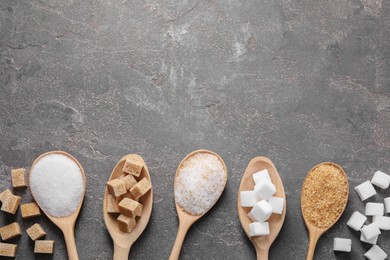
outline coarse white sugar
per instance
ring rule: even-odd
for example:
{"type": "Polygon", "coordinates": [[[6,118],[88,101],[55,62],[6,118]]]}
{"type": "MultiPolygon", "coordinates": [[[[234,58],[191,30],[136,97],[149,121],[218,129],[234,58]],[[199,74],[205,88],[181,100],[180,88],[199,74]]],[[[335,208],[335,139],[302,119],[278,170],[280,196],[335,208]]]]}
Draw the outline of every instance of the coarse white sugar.
{"type": "Polygon", "coordinates": [[[30,187],[35,199],[43,211],[51,216],[58,217],[63,217],[68,216],[75,212],[82,200],[84,191],[84,180],[80,169],[77,163],[68,157],[62,154],[49,154],[38,160],[31,170],[30,175],[30,187]]]}
{"type": "Polygon", "coordinates": [[[259,183],[262,179],[268,180],[268,181],[272,182],[271,178],[267,169],[263,169],[263,170],[257,172],[253,174],[253,177],[255,184],[259,183]]]}
{"type": "Polygon", "coordinates": [[[358,194],[362,201],[363,201],[375,195],[376,193],[375,189],[369,180],[359,185],[354,188],[358,194]]]}
{"type": "Polygon", "coordinates": [[[385,209],[386,207],[386,213],[390,213],[390,197],[388,197],[384,199],[385,209]]]}
{"type": "Polygon", "coordinates": [[[366,238],[362,232],[361,231],[360,240],[361,241],[365,243],[372,244],[372,245],[376,244],[378,239],[379,235],[376,236],[368,240],[367,238],[366,240],[366,238]]]}
{"type": "Polygon", "coordinates": [[[270,205],[272,208],[272,212],[278,214],[282,214],[284,206],[284,198],[281,198],[273,196],[271,198],[267,200],[270,205]]]}
{"type": "Polygon", "coordinates": [[[269,223],[267,222],[254,222],[249,224],[250,236],[251,237],[256,236],[260,236],[269,235],[270,233],[269,227],[269,223]]]}
{"type": "Polygon", "coordinates": [[[347,252],[351,252],[351,247],[352,243],[351,239],[339,238],[334,238],[333,249],[335,251],[347,252]]]}
{"type": "Polygon", "coordinates": [[[348,226],[356,231],[360,231],[360,230],[364,224],[367,219],[367,217],[359,212],[357,211],[355,211],[351,216],[348,221],[347,224],[348,226]]]}
{"type": "Polygon", "coordinates": [[[183,210],[192,215],[200,215],[208,211],[216,202],[222,193],[226,183],[226,176],[223,164],[217,156],[207,153],[199,152],[187,159],[178,171],[175,181],[175,201],[183,210]]]}
{"type": "Polygon", "coordinates": [[[272,214],[272,208],[269,203],[265,200],[262,200],[257,203],[248,214],[247,214],[250,219],[255,222],[263,222],[267,220],[272,214]]]}
{"type": "Polygon", "coordinates": [[[378,246],[377,245],[373,245],[364,255],[367,259],[372,260],[383,260],[387,258],[387,254],[378,246]]]}
{"type": "Polygon", "coordinates": [[[374,216],[373,217],[373,223],[375,223],[377,225],[379,229],[384,230],[390,230],[390,217],[386,216],[382,216],[376,215],[374,216]]]}
{"type": "Polygon", "coordinates": [[[252,190],[248,191],[241,191],[240,194],[240,205],[243,207],[254,207],[258,201],[256,198],[255,192],[252,190]]]}
{"type": "Polygon", "coordinates": [[[383,216],[384,212],[384,205],[383,203],[379,203],[368,202],[365,206],[365,215],[368,216],[372,216],[379,215],[383,216]]]}
{"type": "Polygon", "coordinates": [[[367,240],[369,240],[381,234],[381,232],[377,225],[375,223],[371,223],[371,224],[363,226],[363,229],[362,227],[361,231],[367,240]]]}
{"type": "Polygon", "coordinates": [[[256,184],[254,188],[256,196],[258,200],[266,200],[272,197],[276,192],[276,188],[274,184],[265,179],[263,179],[256,184]]]}
{"type": "Polygon", "coordinates": [[[372,177],[371,183],[383,189],[387,189],[389,187],[390,183],[390,177],[389,175],[385,173],[380,171],[376,171],[374,174],[373,179],[372,177]]]}

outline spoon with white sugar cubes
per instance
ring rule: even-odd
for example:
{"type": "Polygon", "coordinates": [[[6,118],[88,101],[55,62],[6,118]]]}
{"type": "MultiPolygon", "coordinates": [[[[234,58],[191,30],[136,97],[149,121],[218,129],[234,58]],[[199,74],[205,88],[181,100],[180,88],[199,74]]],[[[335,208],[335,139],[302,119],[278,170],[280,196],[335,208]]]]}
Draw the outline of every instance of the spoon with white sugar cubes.
{"type": "Polygon", "coordinates": [[[257,259],[268,260],[269,249],[279,233],[283,225],[285,219],[286,211],[285,193],[282,181],[274,165],[270,159],[260,156],[251,160],[245,171],[240,184],[238,198],[238,213],[243,229],[252,242],[257,252],[257,259]]]}

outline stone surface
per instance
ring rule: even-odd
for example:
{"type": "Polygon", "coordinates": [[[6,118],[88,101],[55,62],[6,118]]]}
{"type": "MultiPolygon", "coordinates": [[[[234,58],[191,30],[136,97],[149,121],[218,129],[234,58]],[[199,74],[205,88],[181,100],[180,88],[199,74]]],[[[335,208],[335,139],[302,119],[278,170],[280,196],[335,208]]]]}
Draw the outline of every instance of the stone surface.
{"type": "MultiPolygon", "coordinates": [[[[300,189],[306,173],[320,161],[333,161],[341,165],[349,176],[351,196],[346,212],[338,224],[322,237],[316,250],[316,259],[363,259],[363,253],[369,248],[360,245],[359,234],[346,228],[346,221],[355,210],[363,211],[364,207],[352,187],[370,179],[376,170],[390,171],[390,2],[383,0],[322,0],[318,1],[274,0],[247,1],[111,0],[84,1],[78,0],[1,0],[0,6],[0,191],[10,187],[10,169],[17,167],[28,167],[40,153],[52,150],[65,150],[75,156],[84,167],[87,178],[86,196],[76,228],[76,238],[81,259],[111,259],[113,253],[111,240],[105,228],[102,216],[102,200],[105,184],[115,164],[126,153],[138,153],[144,157],[149,167],[154,185],[154,207],[149,226],[131,249],[130,259],[168,259],[178,225],[173,198],[173,180],[177,165],[186,154],[200,148],[213,150],[222,156],[229,170],[226,190],[217,205],[189,231],[182,252],[182,259],[255,259],[255,253],[238,220],[236,205],[239,182],[249,160],[258,154],[270,157],[280,172],[287,194],[287,215],[285,225],[269,254],[272,259],[305,259],[308,237],[300,212],[300,189]],[[353,250],[350,257],[332,253],[332,240],[336,237],[352,237],[353,250]]],[[[22,220],[19,212],[16,218],[24,230],[37,221],[47,232],[47,239],[57,241],[53,259],[66,259],[66,252],[61,233],[45,216],[31,220],[22,220]]],[[[33,245],[25,233],[18,241],[17,259],[33,259],[33,245]]],[[[379,238],[378,244],[389,254],[389,233],[379,238]]],[[[15,217],[0,213],[0,225],[13,222],[15,217]]],[[[23,196],[23,204],[31,201],[30,190],[16,191],[23,196]]],[[[389,196],[389,189],[378,193],[377,198],[389,196]]]]}

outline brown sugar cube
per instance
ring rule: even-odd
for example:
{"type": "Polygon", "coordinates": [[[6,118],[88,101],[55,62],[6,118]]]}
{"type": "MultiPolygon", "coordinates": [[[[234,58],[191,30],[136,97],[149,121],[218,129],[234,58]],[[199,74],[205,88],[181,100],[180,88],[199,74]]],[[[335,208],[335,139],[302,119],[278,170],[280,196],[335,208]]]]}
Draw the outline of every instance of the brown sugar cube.
{"type": "Polygon", "coordinates": [[[122,214],[117,218],[117,219],[119,226],[120,229],[125,232],[130,233],[134,228],[136,224],[136,220],[134,218],[128,217],[122,214]]]}
{"type": "Polygon", "coordinates": [[[120,208],[119,210],[118,204],[115,197],[110,194],[108,194],[107,199],[107,205],[106,203],[107,208],[107,212],[110,213],[120,213],[120,208]]]}
{"type": "Polygon", "coordinates": [[[17,245],[13,244],[5,243],[0,243],[0,256],[9,257],[15,257],[16,255],[16,251],[17,245]]]}
{"type": "Polygon", "coordinates": [[[1,200],[2,204],[9,195],[13,195],[11,191],[8,189],[4,190],[1,194],[0,192],[0,202],[1,200]]]}
{"type": "Polygon", "coordinates": [[[134,179],[133,175],[126,175],[126,176],[122,178],[122,179],[125,184],[125,186],[126,190],[130,190],[136,183],[137,185],[137,182],[135,178],[134,179]]]}
{"type": "Polygon", "coordinates": [[[16,196],[12,194],[10,194],[5,198],[1,207],[2,212],[3,211],[11,214],[15,214],[20,203],[21,199],[19,196],[16,196]]]}
{"type": "Polygon", "coordinates": [[[107,182],[107,186],[109,191],[113,196],[117,198],[118,197],[126,193],[127,192],[124,181],[120,179],[114,179],[107,182]]]}
{"type": "Polygon", "coordinates": [[[27,187],[25,176],[26,170],[23,168],[19,168],[17,169],[13,169],[11,170],[12,186],[14,188],[22,188],[27,187]]]}
{"type": "Polygon", "coordinates": [[[118,205],[120,210],[122,214],[132,218],[134,218],[137,216],[141,216],[143,207],[143,205],[136,201],[128,198],[123,198],[118,205]]]}
{"type": "Polygon", "coordinates": [[[137,177],[139,177],[140,174],[142,170],[143,166],[144,165],[140,162],[132,159],[127,158],[125,162],[122,170],[123,172],[128,173],[137,177]]]}
{"type": "Polygon", "coordinates": [[[148,192],[151,188],[151,183],[147,180],[149,179],[144,178],[143,179],[131,188],[130,191],[132,193],[136,200],[137,200],[142,196],[148,192]]]}
{"type": "Polygon", "coordinates": [[[34,241],[43,237],[46,236],[46,233],[41,226],[37,223],[35,224],[26,230],[26,231],[30,238],[34,241]]]}
{"type": "Polygon", "coordinates": [[[53,254],[54,248],[54,241],[52,240],[35,240],[34,253],[49,254],[53,254]]]}
{"type": "Polygon", "coordinates": [[[30,218],[38,216],[42,215],[41,214],[39,206],[34,202],[32,203],[30,203],[21,205],[21,210],[22,218],[30,218]]]}
{"type": "Polygon", "coordinates": [[[21,235],[21,231],[20,226],[17,222],[15,222],[8,225],[4,226],[0,228],[0,233],[1,239],[5,241],[21,235]]]}

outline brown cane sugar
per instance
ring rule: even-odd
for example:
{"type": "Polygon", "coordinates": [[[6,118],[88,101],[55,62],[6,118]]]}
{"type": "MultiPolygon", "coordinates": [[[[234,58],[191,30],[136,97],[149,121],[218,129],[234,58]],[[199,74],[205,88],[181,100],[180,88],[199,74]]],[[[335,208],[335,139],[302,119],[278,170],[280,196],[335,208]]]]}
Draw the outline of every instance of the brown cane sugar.
{"type": "Polygon", "coordinates": [[[342,170],[333,165],[324,163],[315,168],[307,175],[302,188],[301,200],[302,212],[305,217],[310,223],[318,228],[326,228],[331,226],[339,217],[343,212],[348,199],[348,181],[342,170]]]}

